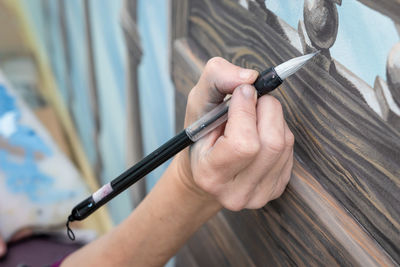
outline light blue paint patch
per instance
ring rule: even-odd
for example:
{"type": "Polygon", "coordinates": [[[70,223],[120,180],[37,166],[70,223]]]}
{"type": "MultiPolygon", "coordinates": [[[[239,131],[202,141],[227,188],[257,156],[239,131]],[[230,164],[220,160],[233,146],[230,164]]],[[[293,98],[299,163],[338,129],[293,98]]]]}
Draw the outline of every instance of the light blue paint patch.
{"type": "MultiPolygon", "coordinates": [[[[125,103],[130,100],[126,98],[126,75],[128,75],[125,68],[126,53],[126,49],[120,23],[120,10],[124,4],[122,0],[109,1],[105,0],[90,0],[90,9],[89,7],[93,42],[94,62],[95,66],[99,111],[99,116],[101,128],[98,141],[101,154],[102,166],[101,178],[103,185],[118,175],[126,168],[126,149],[130,149],[126,145],[126,127],[127,117],[125,103]]],[[[114,223],[118,224],[130,214],[133,208],[128,190],[114,199],[109,205],[112,218],[114,223]]]]}
{"type": "Polygon", "coordinates": [[[17,126],[15,131],[10,137],[6,139],[10,145],[23,148],[25,153],[22,160],[17,160],[5,150],[0,150],[0,170],[5,174],[7,187],[10,192],[17,194],[25,194],[32,202],[40,204],[46,204],[61,201],[73,197],[76,193],[70,190],[54,190],[54,178],[51,177],[41,172],[34,158],[34,153],[38,152],[51,157],[52,151],[36,133],[29,127],[18,123],[21,115],[19,110],[15,103],[15,99],[8,94],[4,85],[0,85],[0,117],[9,112],[15,113],[14,119],[17,126]]]}
{"type": "Polygon", "coordinates": [[[70,69],[68,69],[71,87],[69,89],[71,93],[71,98],[69,103],[69,107],[72,113],[84,149],[92,166],[97,162],[96,148],[93,137],[95,129],[94,120],[94,115],[91,109],[91,102],[89,89],[88,54],[87,48],[85,44],[87,41],[85,27],[84,6],[83,1],[77,0],[65,1],[65,18],[67,38],[66,46],[69,52],[69,56],[68,60],[70,64],[70,69]]]}
{"type": "Polygon", "coordinates": [[[69,95],[68,90],[67,83],[66,56],[64,52],[65,46],[62,37],[62,32],[60,24],[60,1],[47,1],[47,8],[48,12],[46,17],[48,22],[47,27],[48,31],[46,31],[47,35],[47,40],[48,53],[51,64],[52,70],[54,74],[57,84],[59,90],[65,103],[70,103],[69,95]]]}
{"type": "MultiPolygon", "coordinates": [[[[174,90],[169,76],[168,61],[168,21],[167,2],[160,0],[150,2],[143,0],[138,2],[138,24],[141,38],[142,46],[144,50],[142,59],[138,69],[139,79],[139,84],[140,112],[141,116],[144,153],[148,154],[174,135],[174,90]]],[[[147,176],[146,181],[147,190],[149,191],[159,179],[167,167],[169,160],[147,176]]]]}
{"type": "Polygon", "coordinates": [[[24,194],[33,202],[39,204],[47,204],[62,201],[69,198],[74,197],[76,193],[72,191],[62,190],[54,190],[54,179],[40,172],[34,158],[32,153],[27,153],[22,163],[13,161],[9,156],[7,152],[3,150],[0,150],[0,167],[2,172],[4,172],[7,178],[6,181],[7,188],[13,193],[20,194],[24,194]]]}
{"type": "Polygon", "coordinates": [[[339,26],[337,38],[334,46],[330,49],[332,56],[361,78],[373,87],[376,76],[385,77],[387,56],[393,45],[398,42],[399,37],[395,28],[394,24],[391,19],[369,8],[357,1],[343,1],[342,6],[338,6],[339,20],[339,26]]]}
{"type": "Polygon", "coordinates": [[[267,8],[284,20],[295,29],[299,28],[298,27],[299,20],[303,18],[303,12],[304,0],[265,0],[265,4],[267,8]]]}
{"type": "MultiPolygon", "coordinates": [[[[25,151],[30,151],[39,152],[49,156],[51,155],[51,150],[34,131],[34,130],[29,127],[22,125],[18,124],[16,130],[7,140],[11,145],[24,148],[25,151]]],[[[0,117],[9,112],[12,112],[17,115],[13,117],[15,118],[17,124],[21,116],[20,112],[15,104],[15,100],[12,96],[8,94],[4,85],[0,85],[0,117]]]]}
{"type": "Polygon", "coordinates": [[[15,104],[15,100],[8,94],[4,85],[0,84],[0,116],[2,116],[8,112],[10,111],[14,111],[16,108],[15,104]]]}
{"type": "Polygon", "coordinates": [[[93,0],[90,3],[92,26],[93,24],[94,46],[97,60],[106,62],[109,67],[106,75],[113,76],[113,88],[118,91],[120,99],[119,105],[125,105],[125,90],[126,72],[125,68],[126,64],[125,60],[126,56],[126,50],[124,37],[120,23],[121,9],[123,6],[123,1],[93,0]],[[103,58],[99,58],[100,55],[103,58]]]}
{"type": "Polygon", "coordinates": [[[50,149],[36,133],[30,128],[26,126],[22,125],[18,125],[17,128],[16,133],[12,134],[10,138],[8,138],[8,141],[11,145],[24,148],[25,151],[38,152],[39,152],[47,156],[51,156],[51,154],[52,154],[50,149]]]}

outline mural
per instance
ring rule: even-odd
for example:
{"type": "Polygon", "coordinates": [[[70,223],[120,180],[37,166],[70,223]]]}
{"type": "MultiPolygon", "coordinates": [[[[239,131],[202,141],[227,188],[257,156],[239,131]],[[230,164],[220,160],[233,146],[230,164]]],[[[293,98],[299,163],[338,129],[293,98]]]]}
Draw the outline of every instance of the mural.
{"type": "MultiPolygon", "coordinates": [[[[396,100],[398,93],[399,40],[398,27],[400,5],[397,1],[283,0],[243,0],[235,1],[213,0],[173,0],[171,6],[175,9],[172,18],[172,75],[177,93],[187,96],[189,84],[194,84],[202,68],[201,63],[214,56],[221,56],[240,66],[262,70],[299,55],[318,50],[322,52],[295,75],[287,79],[280,88],[271,93],[281,102],[287,123],[295,136],[294,167],[290,183],[282,197],[257,210],[235,213],[223,211],[206,224],[188,243],[177,258],[177,266],[185,266],[193,262],[200,266],[268,266],[285,265],[327,266],[369,266],[396,265],[400,262],[399,251],[399,171],[400,147],[399,106],[396,100]]],[[[176,121],[181,120],[181,114],[176,113],[176,121]]]]}
{"type": "MultiPolygon", "coordinates": [[[[379,12],[391,8],[386,2],[380,2],[375,4],[377,11],[358,1],[353,0],[349,1],[301,0],[265,0],[264,5],[267,11],[274,15],[272,26],[300,52],[305,53],[316,50],[320,50],[319,63],[339,81],[350,90],[356,90],[362,99],[383,119],[400,131],[400,101],[395,99],[400,98],[399,79],[400,53],[400,28],[395,19],[379,12]]],[[[241,5],[248,9],[250,4],[241,0],[241,5]]]]}

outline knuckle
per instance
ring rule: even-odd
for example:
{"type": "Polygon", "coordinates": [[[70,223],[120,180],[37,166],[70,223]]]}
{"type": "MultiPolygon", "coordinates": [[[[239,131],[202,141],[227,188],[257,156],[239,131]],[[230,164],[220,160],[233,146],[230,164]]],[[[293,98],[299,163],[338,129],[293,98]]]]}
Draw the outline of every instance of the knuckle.
{"type": "Polygon", "coordinates": [[[272,199],[276,199],[280,197],[284,192],[286,188],[286,185],[288,184],[284,184],[283,185],[282,180],[281,180],[279,184],[275,189],[272,199]]]}
{"type": "Polygon", "coordinates": [[[274,153],[280,154],[285,148],[285,144],[284,137],[276,131],[273,132],[271,132],[268,136],[263,139],[263,142],[264,146],[274,153]]]}
{"type": "Polygon", "coordinates": [[[276,190],[276,192],[273,197],[273,199],[276,199],[280,197],[284,192],[286,188],[287,187],[282,186],[280,187],[276,190]]]}
{"type": "Polygon", "coordinates": [[[289,130],[290,131],[286,134],[286,138],[285,142],[288,147],[293,147],[295,142],[295,138],[293,133],[289,130]]]}
{"type": "Polygon", "coordinates": [[[253,203],[252,202],[251,208],[254,209],[258,209],[262,208],[268,203],[268,199],[261,199],[261,198],[257,200],[253,203]]]}
{"type": "Polygon", "coordinates": [[[258,154],[261,148],[260,142],[258,140],[249,138],[239,138],[241,139],[236,139],[233,144],[233,149],[237,156],[241,158],[249,158],[253,157],[258,154]]]}
{"type": "Polygon", "coordinates": [[[250,119],[252,121],[256,121],[256,114],[254,108],[252,109],[247,108],[249,107],[245,107],[241,106],[243,107],[238,107],[234,110],[232,110],[232,117],[239,117],[244,118],[248,120],[250,119]]]}
{"type": "Polygon", "coordinates": [[[205,72],[212,72],[218,70],[220,67],[225,61],[226,60],[220,57],[214,57],[210,59],[209,59],[206,64],[205,68],[205,72]]]}
{"type": "Polygon", "coordinates": [[[240,198],[235,197],[233,198],[226,199],[222,201],[221,201],[224,208],[225,208],[232,211],[239,211],[245,208],[245,206],[247,203],[244,199],[240,199],[240,198]]]}

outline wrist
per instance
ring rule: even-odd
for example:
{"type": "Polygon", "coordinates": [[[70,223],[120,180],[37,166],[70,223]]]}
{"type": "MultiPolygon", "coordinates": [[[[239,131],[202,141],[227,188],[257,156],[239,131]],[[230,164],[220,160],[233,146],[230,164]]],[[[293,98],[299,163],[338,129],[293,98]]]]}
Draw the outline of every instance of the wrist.
{"type": "Polygon", "coordinates": [[[193,178],[193,175],[190,166],[190,162],[188,154],[189,153],[188,149],[185,149],[176,156],[171,163],[170,167],[175,174],[174,178],[179,187],[194,199],[200,202],[201,204],[209,206],[219,211],[222,207],[215,197],[207,192],[198,187],[193,178]]]}

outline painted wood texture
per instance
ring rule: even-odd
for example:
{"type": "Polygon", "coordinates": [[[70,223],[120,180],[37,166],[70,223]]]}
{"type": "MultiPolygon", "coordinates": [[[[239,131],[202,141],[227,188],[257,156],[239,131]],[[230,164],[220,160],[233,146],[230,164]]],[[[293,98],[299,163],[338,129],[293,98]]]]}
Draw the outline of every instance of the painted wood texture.
{"type": "MultiPolygon", "coordinates": [[[[287,121],[296,138],[295,152],[296,164],[291,183],[282,198],[269,204],[262,210],[236,213],[224,212],[213,219],[188,242],[190,257],[202,266],[207,262],[214,266],[244,266],[236,264],[245,258],[256,266],[267,265],[327,265],[331,264],[364,266],[369,265],[395,265],[400,263],[400,133],[385,122],[361,99],[359,94],[348,90],[325,70],[317,60],[309,64],[295,76],[288,79],[274,94],[282,103],[287,121]],[[219,237],[218,232],[227,225],[232,229],[231,236],[219,237]],[[212,228],[210,224],[222,216],[228,223],[212,228]],[[242,248],[243,253],[235,248],[235,242],[242,248]],[[216,249],[206,248],[216,242],[216,249]],[[232,242],[223,242],[223,238],[230,238],[232,242]],[[196,253],[190,247],[196,248],[196,253]]],[[[199,74],[198,62],[214,56],[222,56],[236,64],[261,70],[268,66],[276,65],[288,59],[299,55],[298,51],[257,16],[232,1],[189,1],[177,0],[172,2],[173,8],[180,7],[180,13],[173,14],[174,22],[180,27],[173,30],[172,77],[182,100],[189,90],[181,87],[194,84],[195,80],[187,81],[199,74]]],[[[181,121],[184,111],[177,109],[177,122],[181,121]]]]}

